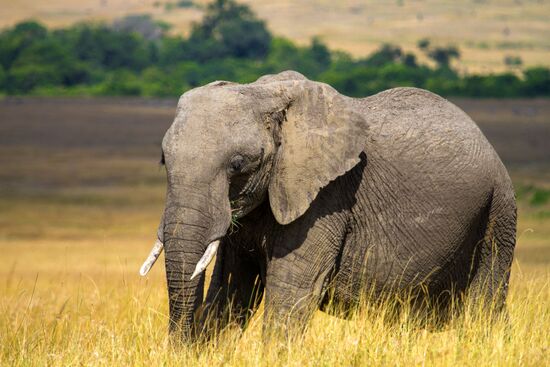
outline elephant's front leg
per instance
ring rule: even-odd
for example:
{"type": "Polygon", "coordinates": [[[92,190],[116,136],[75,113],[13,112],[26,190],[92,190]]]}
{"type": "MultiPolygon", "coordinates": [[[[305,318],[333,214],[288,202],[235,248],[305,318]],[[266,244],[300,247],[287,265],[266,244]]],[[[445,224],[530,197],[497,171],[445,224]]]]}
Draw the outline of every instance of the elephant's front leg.
{"type": "Polygon", "coordinates": [[[249,259],[238,252],[228,243],[222,243],[222,247],[219,251],[202,313],[202,325],[204,334],[210,336],[231,323],[244,327],[261,302],[263,291],[263,286],[260,278],[259,267],[249,259]]]}
{"type": "Polygon", "coordinates": [[[337,231],[331,231],[327,234],[324,230],[312,228],[303,244],[288,245],[294,241],[289,241],[286,246],[274,247],[273,255],[269,263],[266,276],[265,297],[264,333],[274,332],[278,333],[283,332],[286,336],[303,331],[316,309],[317,310],[326,290],[331,275],[336,267],[341,249],[342,237],[334,235],[337,231]]]}

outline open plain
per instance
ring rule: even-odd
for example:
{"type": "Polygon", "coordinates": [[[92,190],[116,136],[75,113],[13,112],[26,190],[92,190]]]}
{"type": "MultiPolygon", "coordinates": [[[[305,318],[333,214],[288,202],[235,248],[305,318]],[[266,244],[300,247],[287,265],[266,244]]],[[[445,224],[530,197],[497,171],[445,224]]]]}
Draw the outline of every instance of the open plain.
{"type": "Polygon", "coordinates": [[[251,366],[266,365],[299,366],[365,365],[508,366],[522,365],[540,366],[549,364],[550,295],[550,101],[542,99],[526,100],[453,100],[479,124],[507,166],[515,184],[519,207],[518,238],[508,303],[509,317],[491,325],[473,309],[454,319],[445,328],[436,330],[420,327],[407,318],[397,323],[386,323],[384,309],[363,307],[346,321],[318,312],[303,339],[288,345],[263,345],[261,341],[261,323],[254,318],[245,333],[231,327],[209,344],[172,348],[167,337],[167,298],[162,259],[146,278],[139,277],[138,270],[153,241],[163,205],[165,185],[164,168],[159,165],[161,140],[175,113],[176,100],[110,99],[55,99],[9,98],[0,101],[0,357],[0,364],[8,366],[29,365],[120,365],[251,366]]]}

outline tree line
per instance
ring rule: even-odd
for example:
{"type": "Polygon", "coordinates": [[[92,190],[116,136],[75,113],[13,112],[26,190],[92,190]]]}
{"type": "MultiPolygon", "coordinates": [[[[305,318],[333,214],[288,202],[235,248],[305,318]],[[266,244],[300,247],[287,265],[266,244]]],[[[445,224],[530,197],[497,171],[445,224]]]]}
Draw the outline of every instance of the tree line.
{"type": "Polygon", "coordinates": [[[313,38],[308,46],[300,46],[287,39],[272,35],[261,20],[246,6],[231,0],[216,0],[207,6],[202,22],[194,24],[188,37],[172,35],[168,24],[156,21],[147,15],[129,16],[111,23],[82,23],[61,29],[50,30],[37,21],[24,21],[0,32],[0,94],[15,95],[99,95],[178,96],[186,90],[217,80],[228,80],[244,83],[253,81],[262,75],[293,69],[312,79],[328,83],[344,94],[357,97],[370,95],[391,87],[410,86],[425,88],[445,96],[494,97],[523,97],[550,96],[550,69],[546,67],[531,67],[519,72],[509,72],[481,75],[460,75],[451,65],[452,59],[460,58],[460,51],[454,47],[434,47],[428,39],[418,41],[418,50],[433,60],[435,67],[419,63],[415,54],[403,51],[398,45],[384,44],[378,50],[364,58],[355,58],[344,52],[331,50],[318,38],[313,38]]]}

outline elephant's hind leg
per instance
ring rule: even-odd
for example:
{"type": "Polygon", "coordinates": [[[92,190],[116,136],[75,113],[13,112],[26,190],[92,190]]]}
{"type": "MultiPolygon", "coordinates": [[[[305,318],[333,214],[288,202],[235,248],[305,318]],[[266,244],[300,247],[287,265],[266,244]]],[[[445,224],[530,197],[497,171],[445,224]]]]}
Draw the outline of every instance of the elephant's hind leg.
{"type": "Polygon", "coordinates": [[[485,306],[489,306],[496,311],[501,311],[504,307],[507,293],[516,235],[516,207],[512,189],[508,188],[504,190],[500,187],[495,189],[490,209],[488,221],[484,236],[476,247],[476,269],[470,284],[470,294],[476,301],[483,302],[485,306]]]}

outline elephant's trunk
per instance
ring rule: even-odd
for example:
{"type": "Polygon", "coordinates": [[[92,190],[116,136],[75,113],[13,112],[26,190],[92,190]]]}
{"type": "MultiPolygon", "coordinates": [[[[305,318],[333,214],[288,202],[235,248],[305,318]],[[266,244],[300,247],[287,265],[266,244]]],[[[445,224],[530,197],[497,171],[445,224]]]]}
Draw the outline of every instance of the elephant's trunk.
{"type": "Polygon", "coordinates": [[[224,236],[230,223],[231,215],[227,191],[227,183],[220,179],[217,185],[203,185],[203,192],[198,192],[189,185],[182,184],[171,178],[167,195],[167,204],[164,215],[163,239],[164,243],[166,272],[169,298],[170,324],[170,332],[182,332],[184,338],[194,338],[199,329],[195,318],[196,314],[203,300],[205,275],[203,271],[209,261],[214,255],[219,239],[224,236]]]}
{"type": "Polygon", "coordinates": [[[205,249],[204,237],[196,232],[196,224],[179,221],[165,226],[165,262],[169,301],[170,327],[171,332],[181,332],[184,337],[192,337],[196,330],[194,323],[195,314],[203,299],[205,273],[191,279],[193,272],[205,249]]]}

